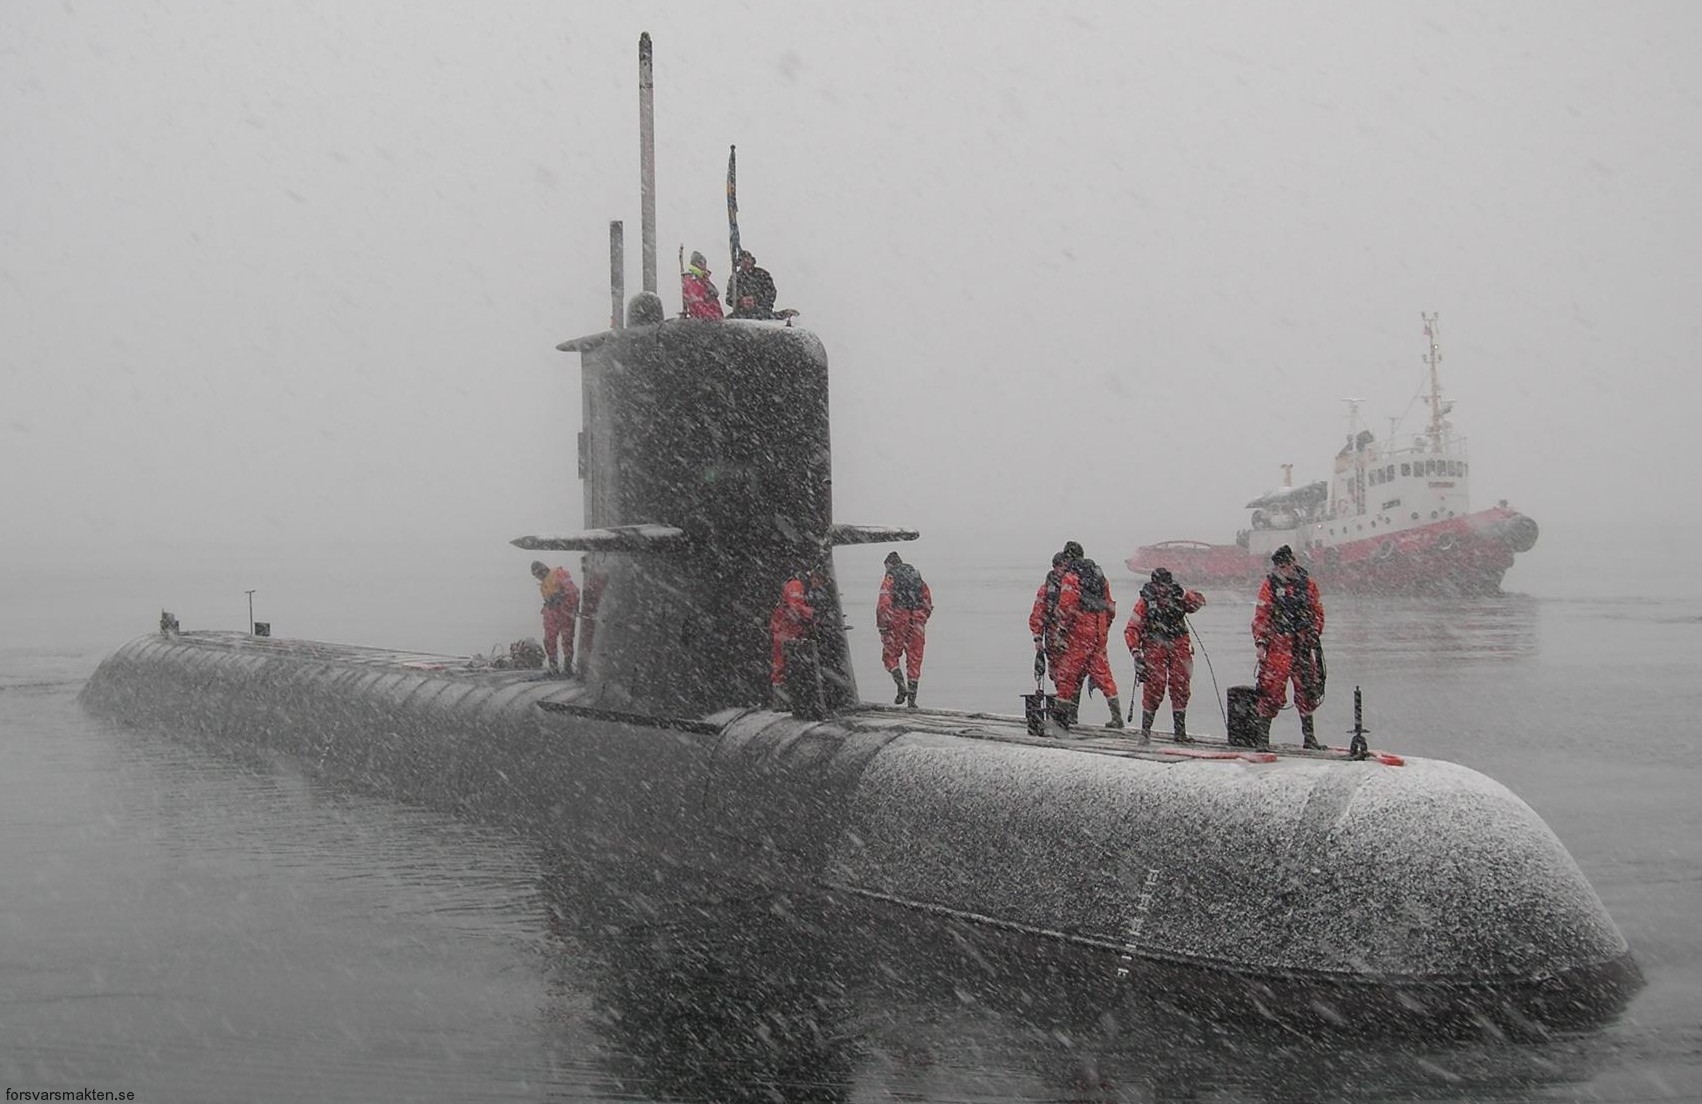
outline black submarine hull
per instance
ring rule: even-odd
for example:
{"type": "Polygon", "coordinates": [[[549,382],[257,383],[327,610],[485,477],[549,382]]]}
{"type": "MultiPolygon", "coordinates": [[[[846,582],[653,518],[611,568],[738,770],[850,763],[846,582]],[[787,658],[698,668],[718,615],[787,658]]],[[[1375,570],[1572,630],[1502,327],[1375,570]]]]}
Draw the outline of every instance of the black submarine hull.
{"type": "Polygon", "coordinates": [[[1401,767],[1277,756],[1273,762],[1185,757],[1161,740],[1145,749],[1119,738],[1031,739],[1020,718],[869,706],[816,723],[764,710],[726,709],[701,717],[657,718],[601,708],[579,682],[472,668],[463,660],[215,632],[137,638],[103,662],[82,694],[94,714],[189,735],[226,748],[279,752],[325,780],[524,829],[614,887],[636,909],[668,914],[706,885],[851,895],[924,924],[973,928],[1020,956],[1063,956],[1211,1018],[1270,1018],[1351,1030],[1460,1022],[1586,1026],[1617,1014],[1641,982],[1627,945],[1567,851],[1530,808],[1499,784],[1456,764],[1410,759],[1401,767]]]}

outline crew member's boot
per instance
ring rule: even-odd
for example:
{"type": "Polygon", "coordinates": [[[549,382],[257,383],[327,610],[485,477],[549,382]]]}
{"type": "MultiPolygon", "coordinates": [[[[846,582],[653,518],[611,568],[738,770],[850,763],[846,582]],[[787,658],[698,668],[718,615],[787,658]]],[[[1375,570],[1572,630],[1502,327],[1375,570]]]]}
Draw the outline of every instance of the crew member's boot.
{"type": "Polygon", "coordinates": [[[916,702],[917,691],[920,679],[909,681],[907,692],[905,696],[905,702],[908,708],[914,709],[917,707],[916,702]]]}
{"type": "Polygon", "coordinates": [[[1119,696],[1112,696],[1106,700],[1109,706],[1111,719],[1104,726],[1111,729],[1123,729],[1125,725],[1119,696]]]}
{"type": "Polygon", "coordinates": [[[1066,731],[1070,730],[1076,719],[1077,706],[1074,701],[1067,701],[1060,695],[1054,703],[1053,716],[1059,727],[1066,731]]]}
{"type": "Polygon", "coordinates": [[[1300,719],[1303,738],[1302,747],[1306,749],[1317,750],[1324,750],[1324,745],[1320,744],[1315,737],[1314,718],[1310,715],[1303,715],[1300,719]]]}
{"type": "Polygon", "coordinates": [[[1257,748],[1263,750],[1269,750],[1269,743],[1270,731],[1273,718],[1260,716],[1257,720],[1256,730],[1257,740],[1257,748]]]}
{"type": "Polygon", "coordinates": [[[889,671],[896,685],[896,695],[894,701],[894,705],[901,705],[906,703],[908,693],[901,668],[895,667],[889,671]]]}
{"type": "Polygon", "coordinates": [[[790,712],[792,708],[792,702],[783,683],[774,683],[772,689],[771,710],[778,712],[790,712]]]}
{"type": "Polygon", "coordinates": [[[553,678],[560,677],[560,668],[558,664],[558,660],[552,655],[548,661],[547,673],[548,677],[553,678]]]}
{"type": "Polygon", "coordinates": [[[1185,711],[1173,709],[1173,732],[1174,740],[1179,743],[1190,743],[1195,742],[1194,738],[1188,735],[1186,731],[1186,715],[1185,711]]]}
{"type": "Polygon", "coordinates": [[[1143,710],[1141,714],[1141,725],[1139,734],[1141,742],[1149,742],[1151,737],[1151,730],[1155,717],[1155,712],[1143,710]]]}

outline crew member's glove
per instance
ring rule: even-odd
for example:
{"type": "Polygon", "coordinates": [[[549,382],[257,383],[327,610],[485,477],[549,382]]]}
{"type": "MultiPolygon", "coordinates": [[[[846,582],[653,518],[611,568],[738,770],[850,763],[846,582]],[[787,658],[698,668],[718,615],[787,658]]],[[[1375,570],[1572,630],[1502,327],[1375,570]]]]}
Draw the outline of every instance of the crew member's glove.
{"type": "Polygon", "coordinates": [[[1036,651],[1044,651],[1044,637],[1039,634],[1035,634],[1032,638],[1036,651]]]}
{"type": "Polygon", "coordinates": [[[1144,683],[1147,679],[1147,665],[1143,654],[1138,651],[1132,651],[1132,656],[1134,660],[1134,667],[1135,681],[1138,683],[1144,683]]]}

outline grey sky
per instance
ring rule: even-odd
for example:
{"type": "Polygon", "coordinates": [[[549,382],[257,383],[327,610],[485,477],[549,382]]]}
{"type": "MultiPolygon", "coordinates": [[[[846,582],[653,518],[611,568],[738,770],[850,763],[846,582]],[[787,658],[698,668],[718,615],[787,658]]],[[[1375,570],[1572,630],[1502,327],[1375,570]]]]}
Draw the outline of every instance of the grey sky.
{"type": "Polygon", "coordinates": [[[606,221],[628,221],[629,287],[638,285],[635,51],[639,30],[656,38],[661,260],[666,297],[681,243],[727,270],[722,184],[728,143],[738,143],[743,235],[833,358],[837,517],[846,522],[914,524],[941,541],[1046,548],[1075,532],[1113,563],[1140,541],[1231,537],[1249,500],[1293,461],[1297,479],[1322,478],[1345,427],[1341,396],[1364,396],[1370,429],[1407,409],[1421,374],[1420,310],[1442,313],[1447,391],[1472,449],[1478,506],[1504,496],[1548,526],[1644,513],[1657,493],[1694,497],[1688,457],[1702,324],[1691,300],[1702,286],[1701,6],[1688,3],[1069,4],[65,3],[11,0],[0,6],[0,471],[0,551],[11,564],[236,555],[510,559],[510,536],[579,527],[577,361],[551,347],[606,320],[606,221]]]}

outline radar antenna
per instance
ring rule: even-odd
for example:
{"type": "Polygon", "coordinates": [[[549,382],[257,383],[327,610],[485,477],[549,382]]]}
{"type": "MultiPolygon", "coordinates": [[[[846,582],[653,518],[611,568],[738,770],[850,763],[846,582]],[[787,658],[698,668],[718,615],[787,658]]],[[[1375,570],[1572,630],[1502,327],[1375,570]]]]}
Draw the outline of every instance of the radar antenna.
{"type": "Polygon", "coordinates": [[[1360,407],[1366,400],[1362,398],[1355,398],[1350,397],[1339,400],[1347,404],[1348,438],[1351,444],[1361,428],[1359,414],[1360,407]]]}

